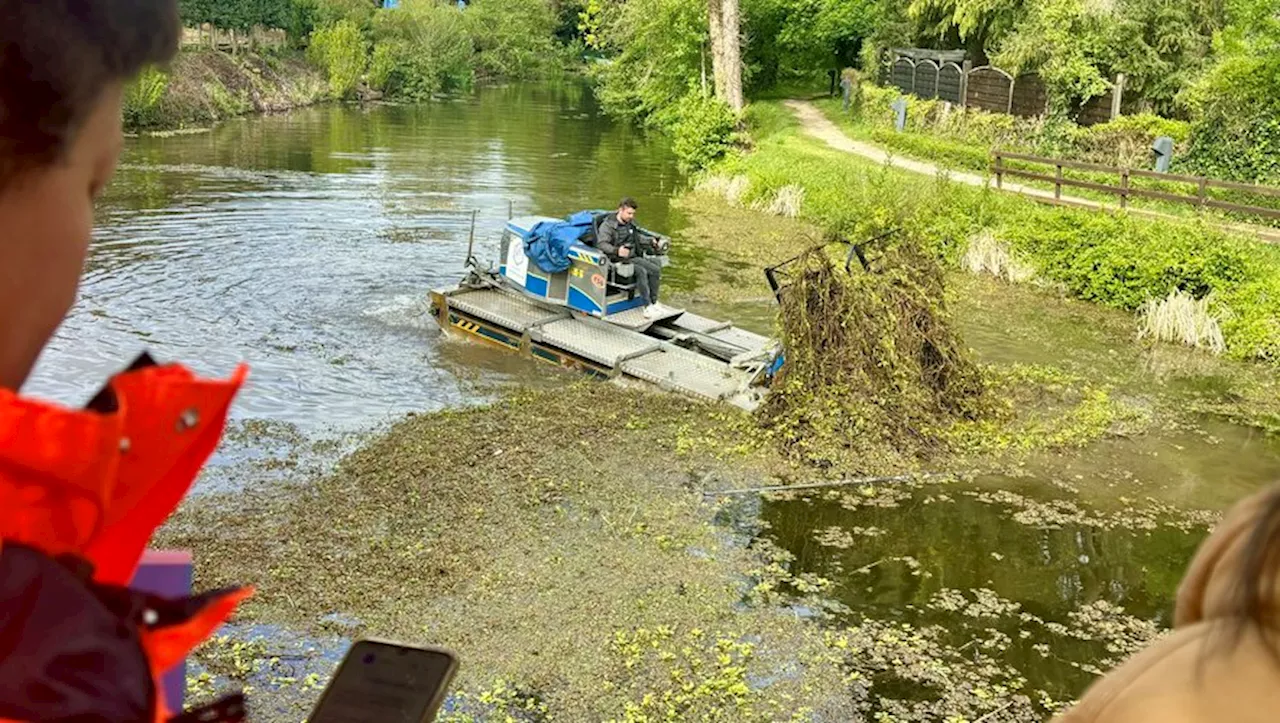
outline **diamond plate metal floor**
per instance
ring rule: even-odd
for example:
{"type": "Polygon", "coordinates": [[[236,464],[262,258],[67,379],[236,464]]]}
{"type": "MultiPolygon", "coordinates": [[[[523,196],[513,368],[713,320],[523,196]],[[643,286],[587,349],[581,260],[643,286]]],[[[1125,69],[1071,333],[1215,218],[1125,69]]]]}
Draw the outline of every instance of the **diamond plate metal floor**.
{"type": "Polygon", "coordinates": [[[729,323],[715,320],[700,316],[689,312],[684,312],[679,318],[672,322],[672,326],[685,330],[702,333],[707,333],[729,327],[729,323]]]}
{"type": "Polygon", "coordinates": [[[708,335],[755,353],[764,350],[772,344],[772,339],[732,326],[722,330],[712,332],[708,335]]]}
{"type": "Polygon", "coordinates": [[[661,349],[661,342],[633,331],[599,322],[569,318],[552,322],[530,332],[535,341],[547,343],[614,368],[622,358],[661,349]]]}
{"type": "Polygon", "coordinates": [[[773,342],[767,337],[742,329],[738,328],[727,322],[722,322],[686,312],[670,324],[676,328],[701,333],[742,348],[747,352],[755,353],[767,349],[773,342]]]}
{"type": "Polygon", "coordinates": [[[730,397],[739,391],[750,379],[749,372],[733,369],[724,363],[688,350],[669,346],[663,349],[622,362],[621,367],[624,373],[656,384],[661,387],[718,401],[730,397]]]}
{"type": "Polygon", "coordinates": [[[459,293],[448,297],[449,305],[474,316],[522,333],[532,326],[560,318],[569,318],[568,312],[547,310],[534,304],[497,289],[483,289],[459,293]]]}
{"type": "Polygon", "coordinates": [[[653,318],[645,318],[644,313],[644,306],[608,315],[603,320],[615,325],[637,331],[643,331],[653,324],[668,319],[679,316],[685,313],[682,309],[669,308],[660,315],[653,318]]]}
{"type": "MultiPolygon", "coordinates": [[[[461,312],[521,334],[527,333],[534,341],[568,352],[668,390],[713,400],[721,400],[749,409],[758,405],[764,392],[758,388],[749,388],[753,373],[691,350],[675,346],[643,333],[655,320],[643,319],[641,308],[615,315],[609,322],[572,316],[568,311],[550,310],[519,296],[495,288],[446,291],[449,305],[461,312]]],[[[665,318],[671,327],[701,333],[752,351],[766,350],[772,343],[771,339],[734,327],[730,324],[673,309],[665,318]]]]}

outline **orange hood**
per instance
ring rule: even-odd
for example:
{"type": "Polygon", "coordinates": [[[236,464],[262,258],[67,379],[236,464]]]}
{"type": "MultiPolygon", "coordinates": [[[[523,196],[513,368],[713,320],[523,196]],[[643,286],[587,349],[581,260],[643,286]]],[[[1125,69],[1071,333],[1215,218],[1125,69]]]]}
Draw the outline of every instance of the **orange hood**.
{"type": "MultiPolygon", "coordinates": [[[[0,569],[10,575],[29,574],[32,600],[51,579],[66,582],[69,568],[82,568],[70,590],[83,590],[83,616],[106,615],[131,623],[133,643],[125,651],[140,649],[152,678],[145,694],[155,721],[168,719],[157,678],[215,630],[250,592],[244,588],[182,601],[164,601],[126,589],[153,534],[177,506],[220,441],[231,403],[248,373],[242,365],[229,380],[203,380],[180,365],[156,366],[145,356],[128,371],[116,376],[85,410],[72,410],[30,400],[0,389],[0,558],[23,561],[0,569]],[[50,563],[32,563],[29,551],[50,563]],[[164,611],[157,622],[155,609],[164,611]]],[[[56,650],[60,643],[52,631],[43,639],[37,630],[25,653],[56,668],[69,664],[56,650]]],[[[0,638],[33,635],[19,619],[0,620],[0,638]]],[[[0,698],[0,722],[20,708],[6,707],[0,698]]],[[[7,649],[10,664],[25,651],[7,649]]],[[[10,597],[27,594],[21,590],[4,590],[10,597]]],[[[118,691],[121,696],[138,695],[136,690],[118,691]]],[[[33,621],[38,612],[33,604],[30,611],[33,621]]]]}

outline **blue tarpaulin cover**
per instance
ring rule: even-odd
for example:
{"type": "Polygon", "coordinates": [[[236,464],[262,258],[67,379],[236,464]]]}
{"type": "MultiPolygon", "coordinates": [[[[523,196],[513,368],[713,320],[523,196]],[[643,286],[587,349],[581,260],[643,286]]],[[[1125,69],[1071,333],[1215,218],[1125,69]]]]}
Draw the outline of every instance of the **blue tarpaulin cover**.
{"type": "Polygon", "coordinates": [[[570,215],[564,220],[539,222],[533,226],[525,240],[526,255],[542,270],[549,273],[565,272],[572,265],[568,255],[570,248],[593,231],[594,218],[600,212],[582,211],[570,215]]]}

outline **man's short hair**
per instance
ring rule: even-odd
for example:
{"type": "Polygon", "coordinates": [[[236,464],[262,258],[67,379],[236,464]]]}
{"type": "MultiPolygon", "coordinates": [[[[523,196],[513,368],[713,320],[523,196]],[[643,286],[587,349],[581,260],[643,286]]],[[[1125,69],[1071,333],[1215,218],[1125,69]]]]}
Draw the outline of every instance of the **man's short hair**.
{"type": "Polygon", "coordinates": [[[23,172],[51,165],[60,159],[111,83],[128,80],[149,65],[167,62],[176,54],[182,28],[175,0],[0,0],[0,186],[23,172]]]}
{"type": "Polygon", "coordinates": [[[633,210],[638,210],[638,205],[634,198],[630,197],[625,197],[619,202],[618,209],[629,208],[633,210]]]}

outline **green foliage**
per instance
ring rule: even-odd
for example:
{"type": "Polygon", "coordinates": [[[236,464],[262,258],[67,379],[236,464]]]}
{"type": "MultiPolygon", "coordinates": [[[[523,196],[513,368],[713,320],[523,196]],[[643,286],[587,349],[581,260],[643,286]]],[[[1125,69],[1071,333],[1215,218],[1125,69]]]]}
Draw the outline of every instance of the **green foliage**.
{"type": "Polygon", "coordinates": [[[349,96],[354,92],[364,73],[368,60],[368,43],[358,27],[349,20],[341,20],[337,24],[325,27],[313,33],[307,57],[326,71],[332,94],[339,98],[349,96]]]}
{"type": "Polygon", "coordinates": [[[617,116],[648,124],[654,124],[653,115],[661,110],[674,108],[679,101],[691,93],[700,92],[704,77],[702,48],[707,41],[706,9],[703,4],[686,0],[630,0],[626,3],[609,5],[602,26],[603,48],[613,55],[610,61],[595,68],[593,73],[598,84],[597,95],[606,111],[617,116]]]}
{"type": "Polygon", "coordinates": [[[876,229],[901,225],[947,263],[956,263],[972,235],[987,231],[1011,246],[1017,257],[1035,266],[1037,277],[1059,285],[1077,297],[1132,311],[1148,299],[1165,297],[1177,288],[1199,299],[1212,295],[1214,312],[1220,317],[1229,356],[1280,361],[1280,249],[1189,222],[1156,222],[1119,215],[1044,207],[1026,200],[880,166],[818,145],[800,136],[784,108],[772,105],[753,107],[748,115],[756,150],[748,155],[731,157],[716,170],[728,176],[743,176],[750,187],[740,197],[745,206],[770,197],[785,185],[798,184],[805,192],[801,216],[830,232],[853,238],[871,236],[876,229]]]}
{"type": "Polygon", "coordinates": [[[794,80],[812,78],[827,71],[856,63],[858,50],[862,41],[875,27],[877,2],[873,0],[748,0],[743,6],[743,12],[751,39],[745,48],[744,60],[749,89],[761,90],[794,80]]]}
{"type": "Polygon", "coordinates": [[[1109,82],[1104,78],[1101,60],[1106,51],[1105,30],[1111,20],[1109,11],[1085,0],[1043,0],[1030,4],[1028,14],[1018,25],[1016,31],[1000,45],[1000,49],[993,59],[995,63],[1016,73],[1035,70],[1045,83],[1050,95],[1051,110],[1065,112],[1090,98],[1103,94],[1109,87],[1109,82]]]}
{"type": "Polygon", "coordinates": [[[996,44],[1010,31],[1021,15],[1024,0],[910,0],[908,10],[912,18],[938,38],[943,38],[954,31],[961,40],[973,40],[976,47],[981,48],[996,44]]]}
{"type": "Polygon", "coordinates": [[[155,125],[159,120],[158,110],[168,85],[168,76],[162,71],[150,67],[145,69],[133,81],[126,85],[123,98],[123,119],[126,127],[137,128],[155,125]]]}
{"type": "Polygon", "coordinates": [[[576,27],[586,47],[592,49],[599,49],[603,46],[604,40],[601,34],[602,21],[601,17],[604,11],[604,3],[600,0],[586,0],[578,14],[576,27]]]}
{"type": "Polygon", "coordinates": [[[1280,183],[1280,51],[1280,29],[1276,28],[1277,21],[1270,25],[1262,22],[1259,33],[1244,37],[1229,37],[1221,41],[1227,53],[1200,81],[1186,92],[1184,99],[1195,115],[1188,163],[1203,174],[1251,182],[1280,183]]]}
{"type": "Polygon", "coordinates": [[[473,81],[473,43],[462,10],[430,0],[405,0],[397,10],[378,13],[374,19],[373,28],[374,48],[369,70],[369,84],[389,95],[410,100],[423,100],[438,92],[470,87],[473,81]]]}
{"type": "Polygon", "coordinates": [[[1177,95],[1202,71],[1211,52],[1210,38],[1224,20],[1219,3],[1205,0],[1165,0],[1159,3],[1148,0],[1119,0],[1118,10],[1108,21],[1106,62],[1109,73],[1126,73],[1126,93],[1139,98],[1145,106],[1161,114],[1175,112],[1177,95]]]}
{"type": "Polygon", "coordinates": [[[475,65],[477,72],[483,76],[523,79],[533,78],[546,74],[560,59],[562,51],[554,36],[558,20],[550,5],[544,0],[476,0],[467,9],[465,15],[476,51],[475,65]]]}
{"type": "Polygon", "coordinates": [[[241,30],[248,30],[255,26],[261,26],[275,28],[289,28],[294,17],[296,0],[179,0],[179,14],[186,25],[193,26],[208,22],[219,28],[241,30]]]}
{"type": "Polygon", "coordinates": [[[843,114],[837,101],[819,101],[828,115],[842,122],[847,132],[912,156],[938,161],[947,166],[982,171],[990,167],[991,148],[1087,161],[1107,165],[1141,168],[1150,166],[1150,146],[1156,137],[1166,135],[1174,138],[1179,156],[1190,135],[1190,124],[1147,113],[1120,117],[1113,121],[1089,127],[1080,127],[1060,117],[1026,118],[977,110],[947,110],[942,102],[908,96],[908,123],[906,132],[897,132],[893,126],[893,112],[890,105],[899,95],[898,90],[867,85],[862,90],[859,106],[850,117],[843,114]]]}
{"type": "Polygon", "coordinates": [[[672,137],[673,149],[681,166],[687,170],[697,170],[703,168],[729,151],[735,143],[738,119],[729,107],[720,100],[696,94],[689,94],[679,101],[670,113],[661,113],[662,125],[668,128],[672,137]]]}
{"type": "Polygon", "coordinates": [[[1152,140],[1157,137],[1168,136],[1178,143],[1187,141],[1192,131],[1189,122],[1166,118],[1150,113],[1132,115],[1122,115],[1111,121],[1087,128],[1086,133],[1091,136],[1102,137],[1120,134],[1136,136],[1152,140]]]}
{"type": "Polygon", "coordinates": [[[1200,299],[1216,289],[1229,288],[1247,280],[1254,274],[1253,260],[1258,254],[1257,245],[1198,227],[1194,224],[1153,222],[1120,216],[1039,209],[1034,218],[1009,222],[999,233],[1025,256],[1034,259],[1043,275],[1063,284],[1078,297],[1129,310],[1136,310],[1148,298],[1165,296],[1170,290],[1181,289],[1200,299]]]}

